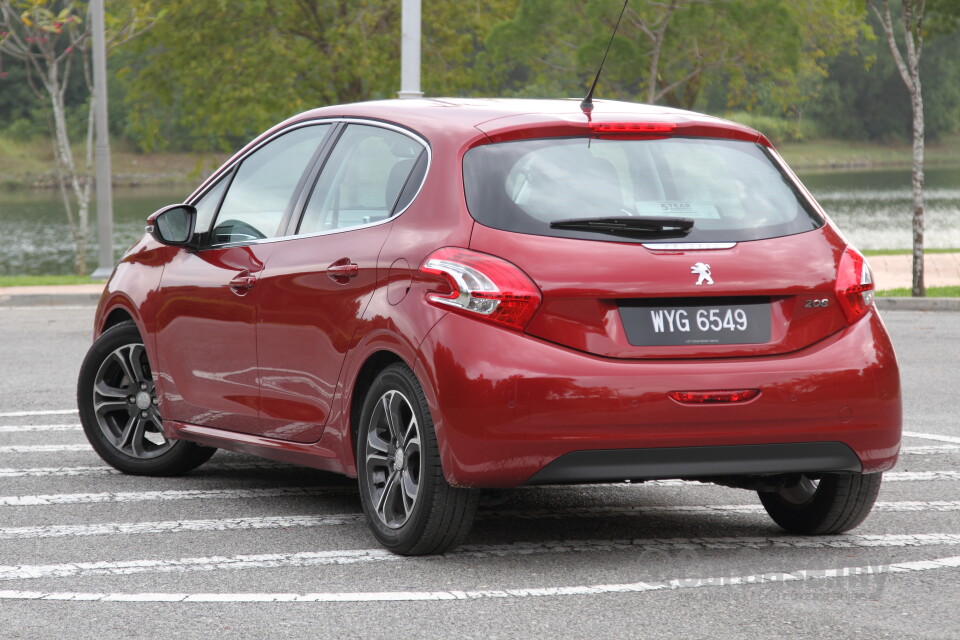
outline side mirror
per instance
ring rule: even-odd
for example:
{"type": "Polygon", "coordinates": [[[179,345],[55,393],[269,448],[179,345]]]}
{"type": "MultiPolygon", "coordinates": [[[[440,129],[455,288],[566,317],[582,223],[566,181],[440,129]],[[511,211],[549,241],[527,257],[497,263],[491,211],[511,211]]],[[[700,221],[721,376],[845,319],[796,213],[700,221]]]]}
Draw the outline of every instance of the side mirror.
{"type": "Polygon", "coordinates": [[[196,208],[190,205],[181,204],[168,206],[161,209],[149,216],[146,229],[157,241],[163,244],[173,246],[188,246],[193,239],[197,213],[196,208]]]}

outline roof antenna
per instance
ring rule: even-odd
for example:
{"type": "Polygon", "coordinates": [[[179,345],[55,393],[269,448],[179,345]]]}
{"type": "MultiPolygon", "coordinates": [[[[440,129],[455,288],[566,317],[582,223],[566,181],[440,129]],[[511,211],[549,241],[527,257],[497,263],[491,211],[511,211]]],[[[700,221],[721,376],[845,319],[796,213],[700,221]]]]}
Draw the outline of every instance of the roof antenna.
{"type": "Polygon", "coordinates": [[[593,107],[592,98],[604,64],[626,8],[629,0],[624,0],[624,3],[605,52],[599,67],[592,85],[587,95],[580,104],[580,108],[589,119],[593,107]]]}

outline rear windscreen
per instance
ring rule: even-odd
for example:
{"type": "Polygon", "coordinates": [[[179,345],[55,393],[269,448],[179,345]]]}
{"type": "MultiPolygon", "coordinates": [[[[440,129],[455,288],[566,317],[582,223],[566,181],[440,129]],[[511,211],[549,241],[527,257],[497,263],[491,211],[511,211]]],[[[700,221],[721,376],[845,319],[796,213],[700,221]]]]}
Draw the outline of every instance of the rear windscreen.
{"type": "Polygon", "coordinates": [[[531,234],[615,241],[670,242],[737,242],[790,235],[818,228],[825,223],[759,144],[742,141],[696,138],[631,139],[556,138],[525,140],[479,146],[466,152],[463,165],[466,200],[470,213],[479,223],[498,229],[531,234]],[[662,219],[692,220],[692,226],[681,235],[646,231],[641,238],[616,236],[590,230],[552,228],[571,220],[618,219],[633,227],[638,221],[662,219]]]}

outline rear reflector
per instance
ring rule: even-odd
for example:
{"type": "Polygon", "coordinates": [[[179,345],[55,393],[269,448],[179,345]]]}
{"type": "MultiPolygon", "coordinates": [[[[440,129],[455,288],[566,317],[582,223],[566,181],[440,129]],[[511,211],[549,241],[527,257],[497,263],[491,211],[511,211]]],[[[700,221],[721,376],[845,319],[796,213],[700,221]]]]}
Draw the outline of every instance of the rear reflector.
{"type": "Polygon", "coordinates": [[[591,130],[601,133],[613,133],[636,134],[641,133],[663,134],[672,133],[678,126],[674,123],[653,123],[623,122],[591,122],[590,125],[591,130]]]}
{"type": "Polygon", "coordinates": [[[674,391],[667,394],[675,401],[686,404],[730,403],[745,402],[751,400],[760,394],[759,389],[741,389],[737,390],[720,390],[698,391],[674,391]]]}

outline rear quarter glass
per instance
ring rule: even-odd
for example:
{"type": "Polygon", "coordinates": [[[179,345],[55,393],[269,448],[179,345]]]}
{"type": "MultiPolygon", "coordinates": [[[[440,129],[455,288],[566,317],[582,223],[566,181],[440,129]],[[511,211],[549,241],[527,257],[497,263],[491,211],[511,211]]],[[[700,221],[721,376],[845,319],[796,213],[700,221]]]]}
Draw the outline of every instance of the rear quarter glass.
{"type": "Polygon", "coordinates": [[[463,163],[465,193],[470,214],[481,224],[497,229],[536,235],[615,241],[656,242],[656,237],[631,238],[577,230],[551,228],[552,221],[597,218],[685,218],[693,221],[692,230],[678,238],[676,234],[659,239],[665,242],[738,242],[786,236],[820,228],[825,222],[792,181],[775,164],[764,147],[752,142],[706,138],[604,139],[581,137],[513,141],[479,146],[466,152],[463,163]]]}

